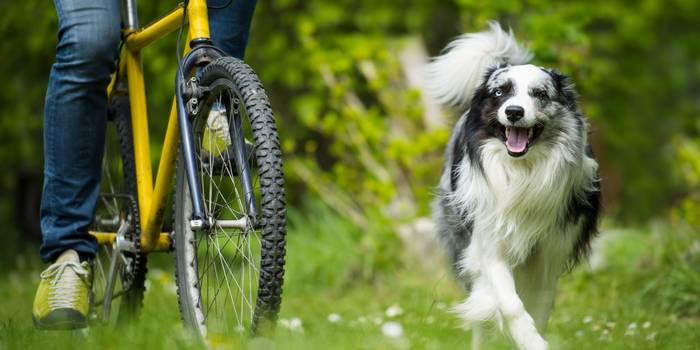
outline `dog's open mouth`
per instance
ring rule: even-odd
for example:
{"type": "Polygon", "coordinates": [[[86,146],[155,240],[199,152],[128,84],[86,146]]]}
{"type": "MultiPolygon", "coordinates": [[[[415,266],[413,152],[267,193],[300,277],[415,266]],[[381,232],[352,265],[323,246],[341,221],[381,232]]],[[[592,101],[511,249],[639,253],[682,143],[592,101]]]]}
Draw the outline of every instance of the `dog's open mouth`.
{"type": "Polygon", "coordinates": [[[505,144],[510,156],[515,157],[520,157],[527,153],[531,144],[539,137],[543,129],[543,125],[537,124],[532,127],[528,128],[509,126],[504,126],[503,130],[505,138],[505,144]]]}

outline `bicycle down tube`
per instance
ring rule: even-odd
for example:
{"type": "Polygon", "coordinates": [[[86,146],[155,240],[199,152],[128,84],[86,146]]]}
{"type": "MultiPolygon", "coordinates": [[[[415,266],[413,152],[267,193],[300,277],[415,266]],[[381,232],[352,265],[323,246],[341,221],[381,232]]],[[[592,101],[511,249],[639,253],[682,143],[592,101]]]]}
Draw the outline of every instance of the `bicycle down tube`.
{"type": "MultiPolygon", "coordinates": [[[[182,87],[180,82],[184,79],[178,70],[176,81],[176,96],[173,100],[154,186],[151,163],[150,149],[143,69],[140,51],[144,48],[180,27],[185,10],[182,4],[161,18],[139,30],[135,2],[134,0],[124,0],[126,27],[124,31],[125,49],[117,71],[108,87],[108,97],[113,96],[119,88],[117,83],[127,76],[127,80],[134,140],[134,156],[137,184],[138,202],[141,214],[141,250],[145,252],[169,250],[171,245],[169,234],[160,232],[164,215],[167,197],[170,191],[174,176],[179,144],[181,140],[193,202],[194,213],[193,218],[202,220],[205,225],[200,192],[194,189],[200,188],[197,176],[187,112],[182,96],[182,87]]],[[[206,0],[190,0],[187,4],[187,16],[189,21],[188,44],[185,49],[182,67],[186,75],[202,55],[215,58],[222,56],[221,52],[210,45],[206,0]]],[[[115,233],[91,232],[102,245],[114,242],[115,233]]]]}

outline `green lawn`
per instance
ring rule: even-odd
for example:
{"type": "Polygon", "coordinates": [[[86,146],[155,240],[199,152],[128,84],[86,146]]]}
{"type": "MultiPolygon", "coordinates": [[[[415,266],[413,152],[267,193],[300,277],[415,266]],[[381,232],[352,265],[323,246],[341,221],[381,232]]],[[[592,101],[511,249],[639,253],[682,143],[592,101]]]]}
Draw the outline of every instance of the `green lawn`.
{"type": "MultiPolygon", "coordinates": [[[[286,281],[279,328],[270,338],[242,339],[217,339],[212,345],[216,348],[286,349],[445,349],[468,348],[470,334],[459,328],[459,322],[449,311],[450,306],[464,297],[443,265],[426,262],[402,253],[398,239],[383,228],[360,229],[322,208],[313,208],[313,216],[290,215],[290,222],[286,281]]],[[[638,230],[605,229],[603,254],[598,255],[590,266],[581,266],[561,280],[556,306],[546,337],[554,349],[697,349],[700,345],[700,242],[696,233],[686,229],[656,223],[653,228],[638,230]]],[[[14,267],[5,266],[0,282],[0,349],[44,349],[82,348],[117,349],[173,349],[201,347],[180,327],[172,269],[172,255],[152,256],[146,302],[140,323],[118,329],[94,328],[85,334],[78,332],[41,332],[34,330],[31,321],[31,303],[41,267],[32,252],[18,255],[14,267]]],[[[486,348],[505,349],[510,347],[508,340],[494,330],[486,348]]]]}

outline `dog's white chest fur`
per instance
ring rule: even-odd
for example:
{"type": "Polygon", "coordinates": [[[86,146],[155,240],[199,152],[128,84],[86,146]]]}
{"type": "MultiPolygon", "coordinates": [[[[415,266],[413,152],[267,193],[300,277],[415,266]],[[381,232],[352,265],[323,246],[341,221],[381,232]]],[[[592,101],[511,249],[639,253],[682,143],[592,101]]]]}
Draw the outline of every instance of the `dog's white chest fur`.
{"type": "Polygon", "coordinates": [[[482,169],[476,169],[472,162],[463,161],[460,167],[459,183],[456,190],[451,195],[450,201],[457,205],[478,230],[474,230],[503,249],[510,263],[514,266],[525,261],[536,244],[544,237],[555,240],[566,238],[567,225],[576,225],[565,220],[566,211],[572,195],[585,189],[585,185],[595,176],[597,166],[594,160],[584,156],[579,159],[568,159],[563,152],[548,152],[544,154],[535,150],[525,159],[513,158],[509,156],[500,142],[492,140],[482,146],[482,169]]]}

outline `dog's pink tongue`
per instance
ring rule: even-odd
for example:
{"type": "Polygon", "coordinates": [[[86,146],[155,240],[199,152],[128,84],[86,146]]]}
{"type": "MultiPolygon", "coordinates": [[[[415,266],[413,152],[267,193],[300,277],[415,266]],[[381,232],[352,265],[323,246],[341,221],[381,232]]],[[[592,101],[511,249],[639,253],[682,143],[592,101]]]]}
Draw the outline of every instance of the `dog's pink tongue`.
{"type": "Polygon", "coordinates": [[[527,146],[528,139],[527,134],[527,128],[522,128],[512,127],[509,131],[507,136],[506,145],[508,150],[514,153],[519,153],[525,150],[527,146]]]}

